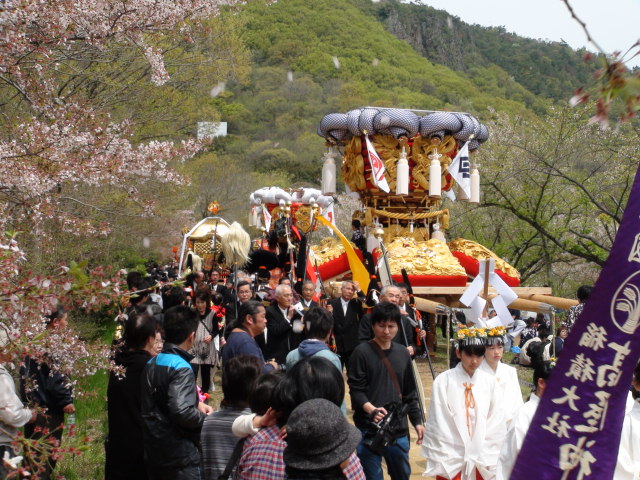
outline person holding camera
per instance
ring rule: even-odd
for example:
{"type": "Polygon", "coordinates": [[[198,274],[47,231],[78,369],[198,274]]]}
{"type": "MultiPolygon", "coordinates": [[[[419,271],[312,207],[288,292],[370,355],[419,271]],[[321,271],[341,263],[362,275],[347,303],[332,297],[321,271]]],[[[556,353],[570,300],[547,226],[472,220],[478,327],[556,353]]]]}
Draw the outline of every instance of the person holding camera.
{"type": "Polygon", "coordinates": [[[354,424],[363,432],[363,439],[356,451],[368,480],[383,480],[381,461],[384,456],[388,469],[388,473],[392,480],[409,479],[411,472],[409,461],[409,443],[407,415],[416,430],[418,444],[422,443],[424,429],[416,384],[413,375],[410,355],[405,347],[392,341],[398,331],[401,314],[398,306],[388,302],[382,302],[372,309],[371,324],[374,336],[372,340],[356,347],[349,361],[348,380],[354,413],[354,424]]]}

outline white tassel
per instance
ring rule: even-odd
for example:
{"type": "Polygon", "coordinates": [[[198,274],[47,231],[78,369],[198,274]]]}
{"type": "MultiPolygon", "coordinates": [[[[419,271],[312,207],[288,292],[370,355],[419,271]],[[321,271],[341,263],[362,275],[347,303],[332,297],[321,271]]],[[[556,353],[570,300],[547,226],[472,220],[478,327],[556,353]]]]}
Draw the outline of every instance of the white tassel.
{"type": "Polygon", "coordinates": [[[442,241],[442,242],[446,243],[446,238],[444,234],[440,228],[440,224],[436,222],[433,226],[433,231],[431,235],[431,239],[438,240],[442,241]]]}
{"type": "Polygon", "coordinates": [[[336,167],[334,159],[335,155],[330,147],[328,151],[324,154],[324,162],[322,172],[322,195],[334,195],[336,192],[336,167]]]}
{"type": "Polygon", "coordinates": [[[432,158],[429,172],[429,196],[432,197],[439,198],[441,195],[441,174],[442,176],[441,165],[439,159],[441,155],[436,152],[428,157],[432,158]]]}
{"type": "Polygon", "coordinates": [[[403,146],[402,152],[400,158],[397,163],[396,191],[396,195],[408,195],[409,183],[409,167],[405,150],[403,146]]]}
{"type": "Polygon", "coordinates": [[[223,252],[228,266],[241,266],[245,264],[249,257],[249,252],[251,244],[251,240],[249,235],[241,226],[238,222],[233,222],[229,229],[222,239],[221,246],[223,252]]]}
{"type": "Polygon", "coordinates": [[[480,204],[480,177],[478,169],[474,168],[471,173],[470,177],[471,191],[470,203],[475,204],[480,204]]]}

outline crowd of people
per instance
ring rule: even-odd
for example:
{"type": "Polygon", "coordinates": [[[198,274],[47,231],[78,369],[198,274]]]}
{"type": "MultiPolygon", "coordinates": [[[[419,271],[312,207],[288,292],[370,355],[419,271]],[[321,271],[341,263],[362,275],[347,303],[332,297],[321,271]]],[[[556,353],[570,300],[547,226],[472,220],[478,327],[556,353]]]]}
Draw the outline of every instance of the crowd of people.
{"type": "MultiPolygon", "coordinates": [[[[105,479],[203,480],[231,478],[269,480],[284,479],[383,479],[383,461],[392,480],[409,479],[410,428],[427,464],[425,474],[444,480],[508,479],[555,360],[546,356],[544,348],[532,348],[525,325],[515,338],[502,328],[492,329],[484,335],[469,334],[474,328],[461,326],[454,346],[458,364],[435,377],[427,417],[423,412],[413,362],[426,335],[418,312],[409,306],[406,285],[390,285],[381,290],[378,304],[370,306],[357,281],[343,280],[338,297],[320,304],[314,299],[315,285],[307,281],[294,290],[289,279],[283,278],[275,288],[257,296],[252,280],[239,275],[235,285],[221,283],[220,272],[198,272],[189,276],[184,285],[156,290],[156,284],[139,275],[129,275],[131,295],[114,348],[114,360],[125,372],[111,372],[107,389],[108,410],[105,479]],[[534,372],[535,392],[524,404],[516,370],[502,361],[505,350],[524,337],[520,348],[528,353],[534,372]],[[210,399],[216,367],[221,369],[222,399],[218,409],[210,399]],[[353,425],[347,421],[349,406],[353,414],[353,425]],[[352,404],[345,400],[347,386],[352,404]]],[[[74,413],[72,392],[64,389],[65,381],[39,378],[36,384],[53,386],[46,393],[22,388],[25,404],[46,405],[49,415],[41,417],[18,400],[14,389],[2,388],[17,398],[9,420],[1,418],[11,434],[24,424],[26,436],[41,434],[45,425],[54,432],[66,413],[74,413]]],[[[22,378],[56,375],[32,361],[27,363],[22,378]]],[[[62,330],[66,324],[63,311],[52,314],[49,328],[62,330]]],[[[50,477],[55,458],[42,459],[41,479],[50,477]]],[[[547,342],[547,326],[539,320],[535,337],[539,343],[547,342]]],[[[628,431],[636,432],[639,412],[630,406],[628,431]]],[[[622,468],[634,470],[633,451],[622,468]]],[[[564,339],[570,328],[562,325],[558,338],[564,339]]],[[[0,436],[0,447],[7,449],[5,438],[0,436]]],[[[640,387],[640,369],[633,384],[640,387]]],[[[0,379],[5,383],[5,372],[0,368],[0,379]]],[[[556,355],[563,346],[555,344],[556,355]]]]}
{"type": "MultiPolygon", "coordinates": [[[[394,478],[409,478],[408,417],[421,443],[424,424],[411,364],[425,335],[419,315],[407,304],[406,286],[387,286],[380,291],[380,303],[371,310],[358,282],[343,280],[338,297],[320,305],[315,299],[315,284],[306,281],[294,291],[288,278],[281,279],[275,288],[257,293],[251,279],[239,273],[235,285],[221,283],[220,271],[207,275],[199,271],[188,276],[183,287],[172,287],[155,292],[145,278],[133,274],[128,278],[132,293],[115,350],[115,361],[128,372],[123,379],[116,371],[110,375],[108,391],[109,429],[106,445],[106,478],[195,479],[215,479],[235,475],[239,478],[317,478],[352,478],[382,478],[382,458],[393,471],[394,478]],[[297,429],[287,421],[297,408],[315,408],[327,410],[326,419],[319,417],[313,427],[297,429]],[[364,446],[361,438],[376,437],[376,425],[393,414],[398,419],[390,438],[374,449],[364,446]],[[222,402],[215,412],[209,402],[215,368],[221,365],[222,402]],[[347,374],[356,429],[346,422],[347,408],[343,371],[347,374]],[[296,446],[290,440],[311,435],[296,446]],[[326,451],[326,458],[321,461],[319,451],[326,451]]],[[[305,414],[296,422],[300,425],[314,420],[305,414]]]]}

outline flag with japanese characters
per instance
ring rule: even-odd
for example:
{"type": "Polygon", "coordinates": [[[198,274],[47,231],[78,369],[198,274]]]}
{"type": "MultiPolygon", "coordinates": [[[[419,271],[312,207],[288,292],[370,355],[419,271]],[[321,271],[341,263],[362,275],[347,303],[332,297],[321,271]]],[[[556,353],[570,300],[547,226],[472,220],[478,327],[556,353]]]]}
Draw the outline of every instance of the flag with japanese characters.
{"type": "Polygon", "coordinates": [[[532,478],[543,480],[611,480],[614,475],[626,403],[634,369],[640,355],[640,169],[636,176],[624,215],[609,257],[584,308],[565,343],[557,363],[548,381],[511,476],[510,480],[528,480],[532,478]]]}

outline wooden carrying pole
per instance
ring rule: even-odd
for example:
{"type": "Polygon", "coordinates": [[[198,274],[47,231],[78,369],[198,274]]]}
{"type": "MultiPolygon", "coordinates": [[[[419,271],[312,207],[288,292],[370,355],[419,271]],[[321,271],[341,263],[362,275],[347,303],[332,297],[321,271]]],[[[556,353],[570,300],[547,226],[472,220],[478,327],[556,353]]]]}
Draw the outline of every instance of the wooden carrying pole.
{"type": "MultiPolygon", "coordinates": [[[[544,302],[540,302],[531,300],[526,300],[518,298],[508,305],[509,308],[540,313],[548,313],[550,310],[550,304],[544,302]]],[[[496,295],[491,296],[493,299],[496,295]]]]}
{"type": "Polygon", "coordinates": [[[422,311],[434,314],[441,314],[447,307],[443,304],[429,300],[424,299],[419,297],[415,297],[416,308],[420,311],[422,311]]]}
{"type": "Polygon", "coordinates": [[[569,299],[547,295],[533,294],[528,295],[520,295],[520,298],[527,300],[529,300],[546,303],[563,310],[567,310],[571,307],[579,304],[578,300],[569,299]]]}

